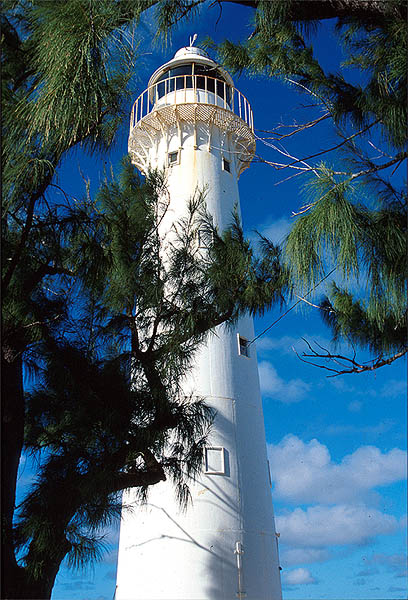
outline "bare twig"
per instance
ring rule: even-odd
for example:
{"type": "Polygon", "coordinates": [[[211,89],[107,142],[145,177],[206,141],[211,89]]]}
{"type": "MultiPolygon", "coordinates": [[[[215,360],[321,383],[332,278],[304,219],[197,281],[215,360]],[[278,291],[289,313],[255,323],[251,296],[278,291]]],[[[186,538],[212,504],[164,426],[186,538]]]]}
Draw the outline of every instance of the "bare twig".
{"type": "Polygon", "coordinates": [[[329,113],[326,113],[320,117],[301,125],[288,125],[280,124],[276,129],[268,131],[269,130],[256,130],[263,133],[273,133],[276,137],[272,136],[267,138],[257,137],[260,141],[271,140],[280,141],[285,138],[290,137],[300,132],[312,127],[331,116],[329,113]],[[296,129],[286,134],[280,134],[275,131],[282,127],[288,128],[291,127],[296,127],[296,129]]]}
{"type": "Polygon", "coordinates": [[[372,371],[387,365],[391,364],[396,360],[408,353],[408,347],[387,358],[383,358],[382,355],[365,363],[360,363],[355,360],[355,352],[353,358],[338,354],[333,354],[328,350],[317,343],[315,344],[325,353],[320,353],[315,350],[308,341],[303,338],[311,353],[302,352],[302,356],[292,347],[296,355],[301,361],[311,365],[335,373],[332,375],[328,375],[328,377],[335,377],[339,375],[366,372],[372,371]],[[306,358],[327,360],[332,361],[340,366],[340,369],[332,368],[306,359],[306,358]]]}
{"type": "Polygon", "coordinates": [[[379,118],[373,122],[357,132],[347,137],[343,141],[336,145],[308,156],[301,159],[298,159],[282,168],[292,167],[298,163],[303,163],[307,160],[317,157],[335,150],[339,148],[354,138],[369,130],[372,127],[379,122],[379,118]]]}
{"type": "Polygon", "coordinates": [[[54,321],[59,319],[62,315],[63,314],[58,314],[52,318],[45,321],[38,321],[27,324],[22,326],[21,328],[24,329],[33,327],[39,325],[46,325],[54,321]]]}
{"type": "Polygon", "coordinates": [[[311,306],[330,313],[334,313],[335,311],[331,309],[326,308],[312,303],[304,298],[296,294],[294,295],[298,298],[299,298],[300,301],[302,301],[311,306]]]}
{"type": "Polygon", "coordinates": [[[328,102],[322,97],[308,88],[304,85],[299,82],[296,81],[286,77],[286,81],[301,88],[301,89],[305,91],[316,98],[325,106],[329,113],[331,112],[331,108],[332,108],[328,102]]]}
{"type": "Polygon", "coordinates": [[[298,216],[305,213],[312,208],[319,202],[317,201],[314,202],[303,206],[298,210],[300,211],[292,211],[292,216],[298,216]]]}
{"type": "Polygon", "coordinates": [[[381,165],[374,165],[369,169],[358,172],[351,175],[350,180],[351,181],[359,177],[366,175],[388,168],[392,165],[397,164],[391,175],[393,174],[403,161],[407,158],[408,154],[407,152],[403,152],[394,157],[393,159],[388,162],[381,165]]]}

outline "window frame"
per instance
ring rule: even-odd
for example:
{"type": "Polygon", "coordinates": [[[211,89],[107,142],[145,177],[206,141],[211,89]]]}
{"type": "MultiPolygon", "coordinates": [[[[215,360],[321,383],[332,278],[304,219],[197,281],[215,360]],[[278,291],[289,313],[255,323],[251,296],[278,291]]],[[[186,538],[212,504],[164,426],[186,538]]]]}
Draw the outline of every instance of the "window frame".
{"type": "Polygon", "coordinates": [[[241,334],[237,333],[237,337],[238,351],[239,356],[242,356],[249,359],[250,358],[249,349],[249,340],[241,335],[241,334]],[[241,352],[241,347],[245,348],[247,353],[241,352]],[[241,344],[241,339],[244,343],[245,344],[241,344]]]}
{"type": "Polygon", "coordinates": [[[204,474],[209,475],[225,475],[226,473],[225,469],[226,465],[225,454],[225,448],[221,446],[206,446],[204,449],[204,474]],[[221,452],[221,470],[217,471],[208,469],[208,458],[207,451],[209,450],[216,450],[221,452]]]}
{"type": "Polygon", "coordinates": [[[222,170],[230,174],[232,174],[231,167],[231,160],[228,159],[223,156],[222,157],[222,170]],[[227,165],[227,169],[226,167],[227,165]]]}
{"type": "Polygon", "coordinates": [[[170,167],[171,167],[177,164],[180,164],[180,150],[176,150],[167,153],[167,166],[170,167]],[[176,155],[176,160],[173,161],[169,158],[174,155],[176,155]]]}

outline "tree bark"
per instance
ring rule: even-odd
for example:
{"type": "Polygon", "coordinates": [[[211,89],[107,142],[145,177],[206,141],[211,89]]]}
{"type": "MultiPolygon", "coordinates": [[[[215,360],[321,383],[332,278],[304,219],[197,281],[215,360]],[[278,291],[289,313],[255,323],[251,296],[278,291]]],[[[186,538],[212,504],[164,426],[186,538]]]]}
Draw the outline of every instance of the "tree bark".
{"type": "Polygon", "coordinates": [[[2,420],[1,424],[2,446],[1,460],[2,482],[1,496],[2,514],[2,597],[8,597],[3,594],[5,582],[18,576],[19,569],[15,557],[13,539],[13,517],[15,508],[17,475],[24,437],[24,406],[22,364],[21,354],[16,358],[10,348],[2,348],[2,379],[1,390],[2,420]]]}

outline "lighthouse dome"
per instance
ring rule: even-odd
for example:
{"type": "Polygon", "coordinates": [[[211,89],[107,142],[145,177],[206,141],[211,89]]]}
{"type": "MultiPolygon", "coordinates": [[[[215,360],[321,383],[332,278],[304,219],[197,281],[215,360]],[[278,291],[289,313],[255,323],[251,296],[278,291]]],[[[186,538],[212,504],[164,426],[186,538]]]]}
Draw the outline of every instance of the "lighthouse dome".
{"type": "Polygon", "coordinates": [[[174,57],[174,59],[180,58],[183,57],[191,57],[191,55],[194,55],[203,56],[207,58],[210,58],[206,52],[200,48],[192,46],[187,46],[189,47],[184,47],[179,49],[176,53],[174,57]]]}
{"type": "Polygon", "coordinates": [[[154,72],[149,81],[149,87],[162,80],[171,77],[185,75],[207,75],[226,82],[228,85],[233,86],[233,81],[228,72],[219,65],[202,49],[194,46],[181,47],[177,52],[172,59],[160,67],[154,72]]]}

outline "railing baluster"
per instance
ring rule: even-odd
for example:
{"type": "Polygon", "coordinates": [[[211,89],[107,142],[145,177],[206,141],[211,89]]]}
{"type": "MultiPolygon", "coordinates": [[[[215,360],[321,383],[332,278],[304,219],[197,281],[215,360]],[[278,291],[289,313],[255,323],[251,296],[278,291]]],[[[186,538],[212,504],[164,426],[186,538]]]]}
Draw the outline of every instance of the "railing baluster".
{"type": "Polygon", "coordinates": [[[160,91],[159,87],[164,85],[164,90],[162,90],[162,98],[164,95],[164,106],[172,102],[170,95],[172,89],[174,93],[174,105],[184,96],[184,102],[200,102],[199,90],[203,91],[202,101],[207,104],[213,104],[228,109],[243,120],[252,131],[254,130],[254,118],[252,108],[245,96],[225,81],[204,75],[190,74],[192,75],[183,74],[185,75],[174,76],[160,81],[149,87],[141,93],[133,105],[131,113],[131,121],[132,127],[135,127],[143,118],[149,114],[157,104],[160,98],[160,91]],[[189,78],[191,79],[192,93],[191,99],[187,97],[187,92],[190,88],[189,78]],[[177,96],[177,91],[182,92],[184,88],[184,93],[179,100],[177,96]],[[214,99],[210,99],[210,87],[214,95],[214,99]],[[182,86],[178,91],[179,81],[180,79],[182,86]],[[200,77],[200,88],[198,85],[198,78],[200,77]],[[221,91],[220,85],[224,86],[221,91]],[[210,83],[210,78],[213,83],[210,83]]]}

